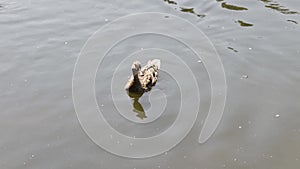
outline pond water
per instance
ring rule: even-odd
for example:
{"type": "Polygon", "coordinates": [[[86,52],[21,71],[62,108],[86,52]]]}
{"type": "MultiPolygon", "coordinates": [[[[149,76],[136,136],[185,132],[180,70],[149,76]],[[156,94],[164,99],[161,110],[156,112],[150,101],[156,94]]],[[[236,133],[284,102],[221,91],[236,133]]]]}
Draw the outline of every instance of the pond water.
{"type": "MultiPolygon", "coordinates": [[[[179,0],[129,1],[115,0],[111,1],[31,0],[0,0],[0,7],[0,81],[1,132],[0,147],[0,168],[6,169],[29,168],[97,168],[110,169],[114,168],[131,169],[162,168],[185,169],[250,168],[277,169],[282,168],[295,169],[300,167],[300,92],[299,88],[300,82],[300,3],[296,1],[270,0],[241,1],[233,0],[217,0],[187,1],[179,0]],[[193,72],[200,92],[199,113],[194,126],[186,138],[170,151],[151,158],[141,159],[133,159],[116,156],[102,149],[89,138],[82,128],[77,118],[72,99],[72,78],[76,61],[82,48],[90,36],[100,28],[118,18],[126,15],[143,12],[160,12],[184,18],[198,27],[210,40],[219,54],[225,70],[227,85],[227,98],[223,117],[217,129],[209,140],[203,144],[198,144],[198,137],[209,109],[211,97],[211,84],[205,65],[199,61],[197,56],[181,43],[170,38],[151,34],[131,37],[115,45],[99,65],[95,81],[95,92],[98,105],[109,124],[125,135],[144,138],[159,134],[170,127],[177,117],[181,102],[181,90],[176,78],[167,71],[176,65],[180,71],[186,69],[176,61],[166,58],[168,51],[180,57],[193,72]],[[144,94],[138,101],[130,99],[124,88],[131,72],[130,68],[133,60],[139,59],[144,65],[149,58],[153,59],[158,58],[162,60],[162,70],[159,75],[159,81],[151,91],[144,94]],[[112,81],[121,86],[112,92],[111,87],[112,81]],[[145,119],[152,123],[144,124],[145,119]],[[117,113],[120,108],[124,114],[117,113]],[[119,107],[114,104],[119,103],[119,107]]],[[[183,74],[177,76],[186,81],[187,91],[193,93],[191,79],[183,74]]],[[[182,34],[193,36],[183,25],[182,34]]],[[[185,103],[193,102],[192,98],[186,98],[185,103]]]]}

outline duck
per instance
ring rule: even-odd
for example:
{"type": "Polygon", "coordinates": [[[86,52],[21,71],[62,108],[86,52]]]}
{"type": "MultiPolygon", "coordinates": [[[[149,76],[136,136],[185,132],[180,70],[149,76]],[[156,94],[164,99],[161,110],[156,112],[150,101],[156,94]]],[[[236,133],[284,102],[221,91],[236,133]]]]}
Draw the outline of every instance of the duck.
{"type": "Polygon", "coordinates": [[[131,68],[132,70],[132,74],[127,83],[125,86],[125,90],[126,90],[129,92],[138,93],[142,93],[150,91],[153,86],[155,86],[156,83],[158,79],[158,72],[160,68],[160,65],[161,63],[159,59],[152,59],[154,60],[149,60],[145,66],[143,67],[141,67],[141,63],[138,61],[134,61],[131,68]]]}

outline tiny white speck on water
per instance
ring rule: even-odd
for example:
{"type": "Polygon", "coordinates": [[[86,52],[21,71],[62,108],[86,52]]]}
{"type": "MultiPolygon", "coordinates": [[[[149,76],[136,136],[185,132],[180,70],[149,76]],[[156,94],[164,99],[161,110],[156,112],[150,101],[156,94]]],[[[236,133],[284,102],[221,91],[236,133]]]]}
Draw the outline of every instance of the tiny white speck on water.
{"type": "Polygon", "coordinates": [[[188,156],[183,156],[184,159],[188,158],[186,157],[188,156]]]}
{"type": "Polygon", "coordinates": [[[275,117],[278,118],[281,116],[278,114],[276,114],[275,117]]]}
{"type": "Polygon", "coordinates": [[[63,43],[66,45],[69,43],[66,41],[63,43]]]}
{"type": "Polygon", "coordinates": [[[106,17],[105,19],[105,22],[109,21],[106,17]]]}
{"type": "Polygon", "coordinates": [[[223,25],[222,27],[223,31],[225,28],[223,25]]]}
{"type": "Polygon", "coordinates": [[[35,156],[36,155],[31,155],[31,158],[34,158],[35,156]]]}
{"type": "Polygon", "coordinates": [[[167,152],[163,153],[166,155],[169,153],[167,152]]]}
{"type": "Polygon", "coordinates": [[[273,158],[272,154],[270,157],[271,158],[273,158]]]}
{"type": "Polygon", "coordinates": [[[27,83],[29,81],[26,79],[24,79],[24,82],[27,83]]]}
{"type": "Polygon", "coordinates": [[[202,61],[200,60],[196,61],[199,63],[202,63],[202,61]]]}
{"type": "Polygon", "coordinates": [[[243,128],[241,127],[243,126],[238,126],[239,129],[243,128]]]}
{"type": "Polygon", "coordinates": [[[66,98],[68,96],[65,95],[62,97],[66,98]]]}
{"type": "Polygon", "coordinates": [[[23,165],[26,165],[26,162],[23,162],[23,165]]]}
{"type": "Polygon", "coordinates": [[[161,168],[161,166],[156,166],[159,168],[161,168]]]}
{"type": "Polygon", "coordinates": [[[248,75],[242,75],[240,79],[247,79],[248,77],[248,75]]]}
{"type": "Polygon", "coordinates": [[[235,163],[237,160],[237,158],[234,158],[235,163]]]}
{"type": "Polygon", "coordinates": [[[101,104],[101,107],[105,106],[103,105],[105,104],[101,104]]]}
{"type": "Polygon", "coordinates": [[[141,50],[144,50],[144,48],[141,48],[141,50]]]}
{"type": "Polygon", "coordinates": [[[252,48],[250,47],[247,49],[252,50],[252,48]]]}

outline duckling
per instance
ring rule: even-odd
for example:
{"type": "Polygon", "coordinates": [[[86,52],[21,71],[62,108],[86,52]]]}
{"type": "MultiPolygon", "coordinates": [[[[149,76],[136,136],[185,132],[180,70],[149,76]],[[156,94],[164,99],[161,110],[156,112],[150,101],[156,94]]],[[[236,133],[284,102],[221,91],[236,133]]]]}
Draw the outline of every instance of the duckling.
{"type": "Polygon", "coordinates": [[[160,68],[160,60],[156,59],[152,60],[149,60],[147,64],[143,67],[141,69],[141,63],[138,61],[134,61],[131,68],[132,70],[132,75],[129,80],[125,87],[125,90],[136,93],[143,93],[149,91],[156,83],[158,79],[158,71],[160,68]]]}

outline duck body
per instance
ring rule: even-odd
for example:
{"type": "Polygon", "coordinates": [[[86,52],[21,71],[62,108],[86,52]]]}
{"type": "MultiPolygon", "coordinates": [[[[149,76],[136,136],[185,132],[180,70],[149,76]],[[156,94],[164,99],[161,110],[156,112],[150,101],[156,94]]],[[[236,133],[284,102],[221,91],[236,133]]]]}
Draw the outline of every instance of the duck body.
{"type": "Polygon", "coordinates": [[[147,64],[143,67],[141,69],[141,63],[138,61],[133,62],[132,69],[132,75],[126,85],[125,88],[127,91],[137,93],[143,93],[149,91],[156,83],[158,79],[158,71],[160,68],[160,60],[156,59],[152,60],[149,60],[147,64]]]}

